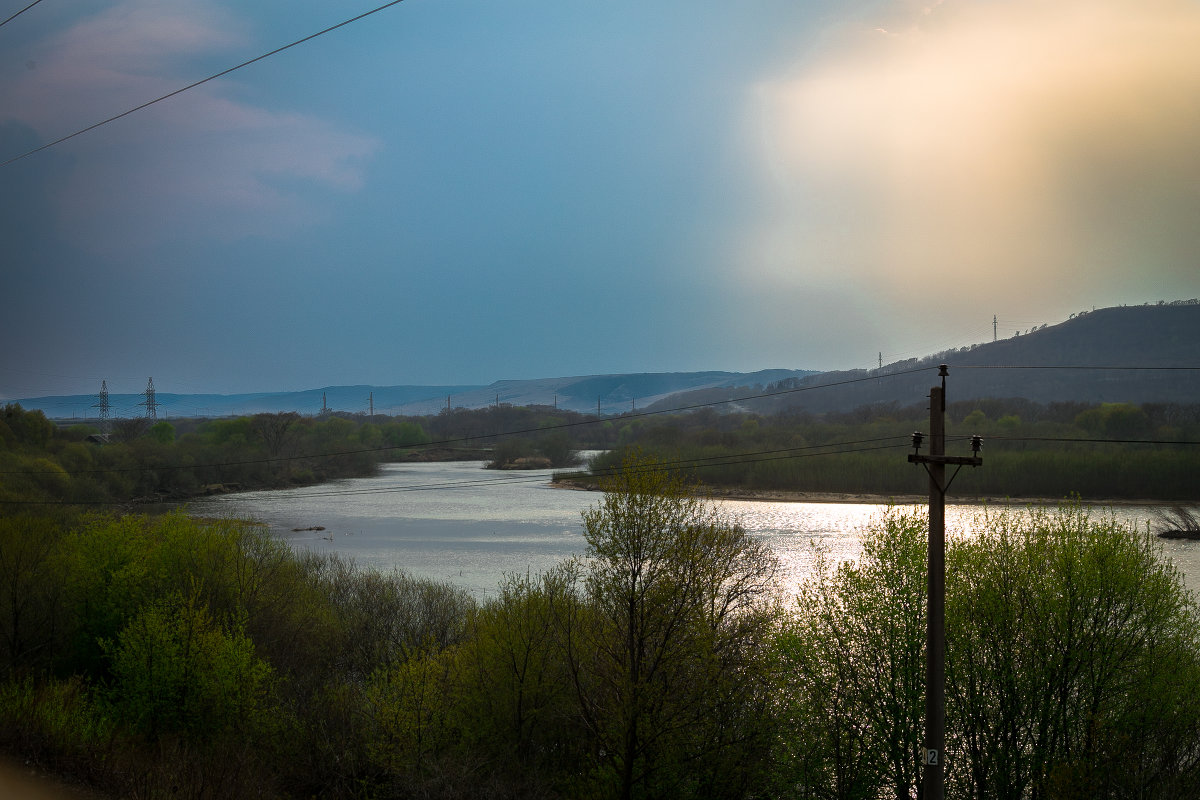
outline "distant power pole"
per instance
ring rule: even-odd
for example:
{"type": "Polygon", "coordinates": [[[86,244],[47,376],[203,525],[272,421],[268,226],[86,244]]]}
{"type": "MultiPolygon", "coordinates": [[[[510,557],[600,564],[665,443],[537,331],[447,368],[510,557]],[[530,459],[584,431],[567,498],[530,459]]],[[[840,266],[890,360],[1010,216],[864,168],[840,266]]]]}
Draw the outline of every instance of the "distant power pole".
{"type": "Polygon", "coordinates": [[[145,392],[143,393],[146,399],[138,404],[146,407],[145,417],[148,419],[157,419],[157,405],[154,385],[152,377],[150,377],[145,392]]]}
{"type": "Polygon", "coordinates": [[[555,393],[554,396],[553,406],[556,411],[557,409],[557,393],[555,393]]]}
{"type": "Polygon", "coordinates": [[[994,313],[993,322],[993,342],[997,341],[997,326],[998,322],[997,317],[994,313]]]}
{"type": "Polygon", "coordinates": [[[878,358],[879,369],[882,369],[882,354],[880,350],[878,358]]]}
{"type": "Polygon", "coordinates": [[[929,474],[930,482],[927,582],[927,622],[925,731],[922,761],[924,770],[922,797],[926,800],[943,800],[945,781],[945,497],[950,484],[964,465],[977,466],[983,464],[979,454],[982,441],[979,436],[972,436],[972,457],[945,457],[945,380],[948,375],[947,365],[941,365],[938,370],[943,384],[930,389],[930,447],[928,457],[919,453],[924,434],[913,433],[914,452],[908,456],[908,462],[921,464],[929,474]],[[944,479],[946,465],[956,465],[957,469],[948,482],[944,479]]]}
{"type": "Polygon", "coordinates": [[[327,397],[325,392],[323,392],[322,397],[322,404],[321,415],[328,414],[329,410],[327,403],[327,397]]]}
{"type": "Polygon", "coordinates": [[[110,405],[109,394],[106,383],[106,380],[102,380],[102,386],[98,396],[98,403],[92,406],[98,409],[98,414],[101,432],[105,434],[109,432],[110,405]]]}
{"type": "Polygon", "coordinates": [[[597,416],[601,416],[601,398],[598,394],[597,403],[597,416]]]}
{"type": "Polygon", "coordinates": [[[369,417],[373,418],[374,414],[373,405],[373,392],[369,392],[369,417]]]}

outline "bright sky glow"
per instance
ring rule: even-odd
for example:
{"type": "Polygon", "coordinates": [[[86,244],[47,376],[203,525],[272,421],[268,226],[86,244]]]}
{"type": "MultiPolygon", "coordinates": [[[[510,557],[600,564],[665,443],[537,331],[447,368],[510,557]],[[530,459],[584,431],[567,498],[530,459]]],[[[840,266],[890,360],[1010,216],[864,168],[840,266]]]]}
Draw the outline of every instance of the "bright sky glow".
{"type": "MultiPolygon", "coordinates": [[[[1088,307],[1200,296],[1200,6],[1193,0],[945,0],[939,3],[766,0],[757,3],[411,0],[0,170],[0,232],[5,248],[0,314],[0,399],[70,392],[139,392],[150,375],[160,391],[266,391],[348,384],[460,383],[611,372],[861,367],[990,339],[993,313],[1007,335],[1088,307]]],[[[0,161],[367,10],[372,3],[78,0],[39,5],[0,28],[0,161]]]]}

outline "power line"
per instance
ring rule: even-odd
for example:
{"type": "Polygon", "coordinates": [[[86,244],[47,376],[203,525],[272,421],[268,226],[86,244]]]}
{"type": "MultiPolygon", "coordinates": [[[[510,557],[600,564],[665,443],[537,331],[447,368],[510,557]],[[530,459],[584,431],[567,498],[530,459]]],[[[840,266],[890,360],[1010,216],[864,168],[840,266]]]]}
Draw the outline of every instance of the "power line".
{"type": "MultiPolygon", "coordinates": [[[[988,441],[1037,442],[1064,443],[1117,444],[1157,445],[1200,445],[1200,441],[1190,440],[1158,440],[1136,439],[1113,439],[1089,438],[1018,436],[989,435],[983,438],[988,441]]],[[[948,435],[946,439],[961,440],[970,440],[973,436],[961,435],[948,435]]]]}
{"type": "MultiPolygon", "coordinates": [[[[158,471],[230,467],[298,460],[331,458],[425,447],[447,446],[475,441],[567,429],[604,423],[607,418],[599,418],[560,423],[543,427],[534,427],[496,433],[467,435],[428,442],[400,445],[388,445],[322,453],[271,457],[205,464],[181,465],[165,465],[153,468],[158,471]]],[[[926,371],[932,367],[923,367],[903,371],[850,379],[812,386],[798,387],[678,407],[621,415],[621,419],[634,419],[669,414],[734,403],[798,393],[926,371]]],[[[146,466],[118,468],[98,468],[86,470],[68,471],[68,475],[144,471],[146,466]]],[[[0,471],[0,475],[7,474],[62,474],[60,473],[18,471],[0,471]]]]}
{"type": "MultiPolygon", "coordinates": [[[[607,419],[588,419],[540,427],[518,429],[505,432],[468,435],[414,444],[390,445],[320,453],[279,456],[202,464],[155,466],[154,471],[166,471],[186,469],[214,469],[291,461],[332,458],[426,447],[446,446],[490,439],[567,429],[602,423],[607,419]]],[[[918,367],[912,369],[848,379],[810,386],[796,387],[720,400],[622,415],[620,419],[635,419],[670,414],[735,403],[800,393],[928,371],[935,367],[918,367]]],[[[1087,439],[1083,438],[1019,437],[989,436],[988,440],[1167,445],[1194,445],[1200,443],[1191,441],[1087,439]]],[[[1200,371],[1200,367],[1182,366],[1150,367],[1110,366],[977,365],[970,367],[957,365],[956,369],[1019,369],[1182,370],[1200,371]]],[[[143,466],[65,471],[69,475],[100,474],[143,471],[151,468],[143,466]]],[[[59,471],[0,470],[0,475],[22,475],[63,474],[59,471]]]]}
{"type": "Polygon", "coordinates": [[[34,0],[33,2],[16,12],[6,19],[0,22],[0,27],[2,27],[43,1],[41,0],[34,0]]]}
{"type": "Polygon", "coordinates": [[[1134,371],[1200,371],[1200,366],[1169,366],[1117,365],[983,365],[949,364],[955,369],[987,369],[1010,370],[1081,370],[1134,371]]]}
{"type": "MultiPolygon", "coordinates": [[[[688,470],[827,456],[837,456],[910,447],[910,434],[810,445],[800,447],[744,452],[697,458],[668,460],[652,467],[642,467],[646,471],[688,470]]],[[[477,478],[426,484],[405,484],[389,486],[305,491],[304,497],[337,497],[442,490],[470,489],[483,487],[545,482],[545,475],[530,475],[477,478]]],[[[1158,440],[988,436],[985,441],[1019,441],[1072,442],[1106,444],[1180,445],[1200,446],[1200,441],[1170,441],[1158,440]]],[[[0,504],[21,505],[129,506],[131,501],[59,501],[1,500],[0,504]]],[[[621,468],[615,467],[594,473],[586,477],[600,479],[616,474],[621,468]]],[[[145,467],[111,470],[87,470],[68,474],[116,471],[141,470],[145,467]]],[[[947,440],[971,440],[971,436],[947,435],[947,440]]]]}
{"type": "MultiPolygon", "coordinates": [[[[746,464],[791,459],[850,454],[860,452],[908,447],[909,435],[836,443],[781,450],[769,450],[703,458],[666,461],[652,467],[638,468],[647,472],[658,472],[679,469],[746,464]],[[836,447],[891,440],[900,440],[893,443],[807,453],[795,452],[801,450],[836,447]]],[[[492,477],[426,484],[412,484],[384,487],[367,487],[355,489],[335,489],[305,493],[304,497],[325,497],[367,495],[416,491],[466,489],[492,485],[504,485],[545,482],[545,475],[492,477]]],[[[70,501],[0,500],[0,504],[22,505],[130,506],[131,501],[70,501]]],[[[603,478],[619,472],[620,467],[600,471],[588,477],[603,478]]]]}
{"type": "MultiPolygon", "coordinates": [[[[492,439],[580,427],[602,423],[606,419],[588,419],[542,427],[518,429],[505,432],[469,435],[406,445],[386,445],[358,449],[185,465],[162,465],[154,467],[154,471],[165,471],[199,469],[216,469],[261,464],[331,458],[427,447],[448,446],[492,439]]],[[[623,415],[620,419],[632,419],[663,415],[734,403],[767,398],[922,372],[934,368],[922,367],[902,371],[774,391],[709,402],[623,415]]],[[[1069,442],[1103,444],[1175,445],[1196,445],[1200,442],[1132,439],[1099,439],[1060,437],[1015,437],[988,435],[988,441],[1022,441],[1069,442]]],[[[981,365],[974,368],[1089,369],[1136,369],[1200,370],[1200,367],[1173,366],[1169,367],[1079,366],[1050,367],[1042,365],[1003,367],[981,365]]],[[[143,466],[103,468],[65,471],[69,475],[101,474],[144,471],[151,468],[143,466]]],[[[62,472],[10,470],[0,471],[0,475],[23,475],[62,474],[62,472]]],[[[954,435],[948,439],[970,438],[954,435]]]]}
{"type": "MultiPolygon", "coordinates": [[[[654,472],[734,465],[830,455],[840,455],[884,449],[893,449],[909,446],[910,435],[898,436],[761,451],[754,451],[699,458],[666,460],[651,467],[639,467],[636,471],[654,472]],[[800,452],[810,450],[823,450],[827,448],[844,448],[819,452],[800,452]],[[892,444],[877,444],[888,440],[892,444]],[[853,447],[851,445],[871,445],[853,447]]],[[[511,476],[480,478],[430,484],[412,484],[383,487],[365,487],[354,489],[332,489],[314,492],[306,491],[304,497],[344,496],[441,489],[473,488],[490,485],[504,485],[545,481],[545,475],[532,476],[511,476]]],[[[589,474],[588,478],[603,478],[619,473],[622,467],[613,467],[589,474]]]]}
{"type": "MultiPolygon", "coordinates": [[[[910,447],[910,434],[810,445],[798,447],[745,452],[695,458],[666,460],[655,466],[643,468],[647,471],[686,470],[760,463],[784,460],[844,455],[910,447]]],[[[451,490],[545,482],[545,475],[527,475],[475,478],[426,484],[406,484],[378,487],[305,491],[304,497],[339,497],[439,490],[451,490]]],[[[1047,437],[988,436],[985,441],[1038,441],[1060,443],[1128,444],[1145,445],[1200,445],[1200,441],[1047,437]]],[[[84,502],[5,500],[0,503],[13,504],[128,506],[130,501],[100,501],[84,502]]],[[[601,479],[615,474],[620,468],[616,467],[589,474],[589,478],[601,479]]],[[[962,435],[947,435],[946,440],[965,441],[973,437],[962,435]]],[[[89,470],[73,473],[139,470],[145,467],[114,470],[89,470]]]]}
{"type": "Polygon", "coordinates": [[[0,164],[1,168],[96,129],[175,96],[292,48],[372,15],[402,2],[404,0],[393,0],[380,6],[280,47],[175,90],[55,140],[11,158],[0,164]]]}

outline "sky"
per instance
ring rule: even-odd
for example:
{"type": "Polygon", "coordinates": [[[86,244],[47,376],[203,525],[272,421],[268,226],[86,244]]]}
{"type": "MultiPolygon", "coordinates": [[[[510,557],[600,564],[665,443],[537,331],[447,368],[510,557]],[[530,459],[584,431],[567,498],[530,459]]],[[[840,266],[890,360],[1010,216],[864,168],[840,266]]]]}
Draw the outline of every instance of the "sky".
{"type": "MultiPolygon", "coordinates": [[[[868,367],[992,339],[994,315],[1002,337],[1091,308],[1200,297],[1200,3],[1195,0],[748,0],[744,1],[408,0],[36,153],[34,149],[374,8],[383,0],[332,3],[315,0],[74,0],[40,3],[0,26],[0,163],[0,398],[144,389],[151,376],[159,392],[261,392],[343,385],[460,384],[603,373],[868,367]]],[[[0,0],[0,19],[22,10],[28,0],[0,0]]]]}

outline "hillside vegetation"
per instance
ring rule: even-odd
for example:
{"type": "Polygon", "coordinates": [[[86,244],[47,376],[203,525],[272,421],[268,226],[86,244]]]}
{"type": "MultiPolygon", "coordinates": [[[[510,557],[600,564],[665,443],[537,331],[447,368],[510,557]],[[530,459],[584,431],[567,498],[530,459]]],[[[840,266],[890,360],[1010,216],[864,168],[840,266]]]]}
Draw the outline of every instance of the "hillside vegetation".
{"type": "MultiPolygon", "coordinates": [[[[766,388],[776,396],[739,403],[743,409],[767,415],[783,412],[838,413],[868,405],[889,404],[907,406],[926,396],[936,377],[938,364],[950,365],[949,400],[1013,398],[1043,403],[1194,403],[1200,395],[1200,302],[1189,301],[1160,305],[1104,308],[1078,314],[1063,323],[1041,327],[994,341],[950,350],[922,358],[886,364],[880,369],[827,372],[806,378],[777,381],[766,388]]],[[[746,387],[678,394],[650,408],[674,408],[755,394],[746,387]]]]}

